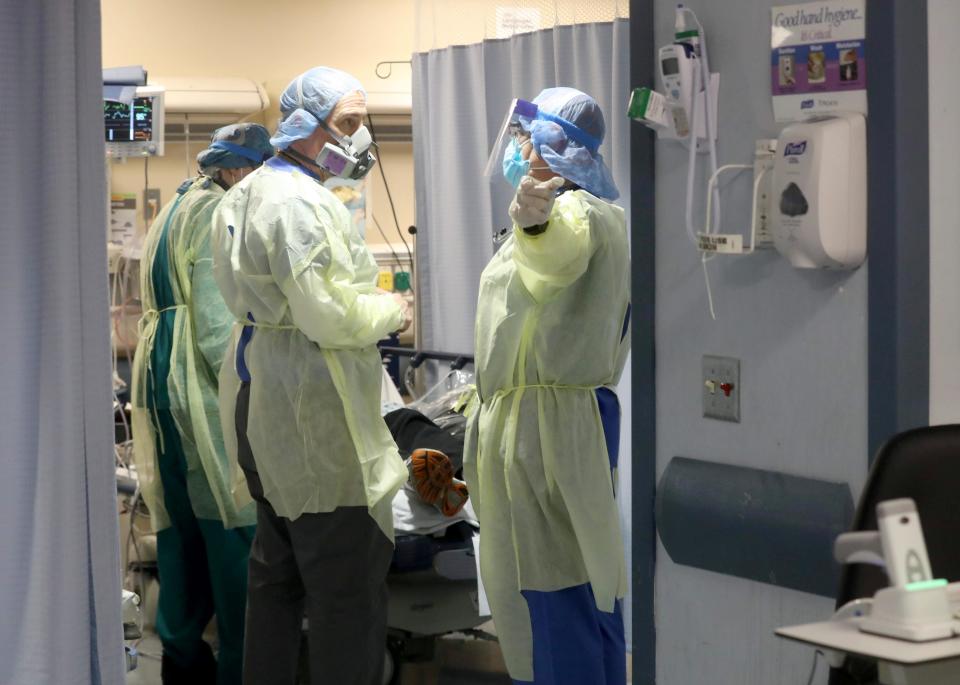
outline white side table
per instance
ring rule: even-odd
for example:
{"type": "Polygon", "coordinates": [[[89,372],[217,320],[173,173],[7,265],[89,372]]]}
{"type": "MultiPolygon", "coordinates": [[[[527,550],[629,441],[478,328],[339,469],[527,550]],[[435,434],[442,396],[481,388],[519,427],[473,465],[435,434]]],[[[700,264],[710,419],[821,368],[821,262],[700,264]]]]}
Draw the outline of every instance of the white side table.
{"type": "Polygon", "coordinates": [[[877,661],[881,683],[885,685],[957,685],[960,681],[960,637],[922,643],[916,643],[860,632],[858,617],[839,621],[828,621],[781,628],[775,631],[777,636],[808,644],[814,647],[828,649],[877,661]]]}

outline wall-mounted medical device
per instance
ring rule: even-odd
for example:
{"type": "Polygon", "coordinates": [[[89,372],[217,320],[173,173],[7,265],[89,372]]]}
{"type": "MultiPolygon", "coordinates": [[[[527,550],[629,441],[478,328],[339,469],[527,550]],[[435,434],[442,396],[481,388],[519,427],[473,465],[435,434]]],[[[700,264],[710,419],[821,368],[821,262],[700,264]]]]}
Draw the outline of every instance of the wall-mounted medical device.
{"type": "Polygon", "coordinates": [[[715,158],[715,148],[711,144],[717,137],[717,105],[719,89],[719,73],[710,73],[703,30],[692,11],[681,6],[677,9],[675,27],[675,41],[660,48],[658,54],[659,91],[645,87],[633,90],[627,115],[654,128],[660,138],[681,141],[701,153],[710,152],[715,158]]]}
{"type": "MultiPolygon", "coordinates": [[[[878,530],[840,534],[835,543],[834,556],[840,563],[867,563],[882,566],[886,569],[891,585],[878,591],[871,600],[858,600],[854,602],[860,630],[864,632],[916,642],[951,638],[960,634],[960,622],[954,618],[955,609],[952,602],[956,588],[943,579],[933,577],[916,505],[912,499],[905,498],[881,502],[877,507],[878,530]]],[[[847,618],[845,607],[838,610],[835,620],[847,618]]]]}
{"type": "Polygon", "coordinates": [[[696,65],[695,57],[691,53],[691,49],[687,44],[673,43],[660,48],[658,61],[661,80],[666,96],[689,108],[689,102],[696,65]]]}
{"type": "MultiPolygon", "coordinates": [[[[687,169],[684,223],[690,241],[700,253],[711,317],[716,317],[707,262],[719,255],[748,255],[760,249],[775,247],[795,268],[856,269],[866,258],[866,127],[864,115],[841,113],[829,118],[802,121],[785,127],[778,139],[756,139],[753,160],[720,166],[717,160],[719,74],[710,72],[706,35],[702,24],[690,7],[676,6],[674,42],[658,50],[658,73],[662,94],[646,86],[632,91],[627,115],[655,130],[661,140],[677,140],[687,147],[687,169]],[[748,226],[726,227],[721,216],[720,181],[722,173],[753,171],[751,218],[748,226]],[[699,153],[707,153],[706,189],[704,194],[697,171],[699,153]],[[697,205],[705,206],[703,224],[698,217],[697,205]]],[[[785,67],[792,78],[792,63],[785,67]]]]}
{"type": "Polygon", "coordinates": [[[691,105],[696,87],[695,70],[700,68],[689,44],[674,43],[660,48],[658,59],[660,78],[665,96],[669,104],[668,109],[672,119],[671,125],[672,131],[676,136],[682,138],[689,135],[691,122],[688,116],[692,113],[691,105]]]}
{"type": "Polygon", "coordinates": [[[866,124],[862,114],[842,114],[791,124],[784,129],[778,139],[771,197],[772,234],[776,248],[794,266],[800,268],[855,269],[864,261],[866,254],[866,124]]]}
{"type": "MultiPolygon", "coordinates": [[[[676,42],[661,47],[658,54],[658,67],[660,84],[670,121],[666,126],[657,128],[659,138],[678,139],[690,146],[695,138],[697,152],[711,152],[710,142],[717,138],[717,109],[719,86],[719,74],[705,71],[704,40],[697,30],[685,31],[685,19],[677,18],[676,42]]],[[[686,11],[681,11],[681,16],[686,17],[686,11]]]]}
{"type": "Polygon", "coordinates": [[[104,99],[104,127],[106,154],[107,158],[119,158],[161,156],[164,154],[164,88],[159,86],[138,86],[131,101],[104,99]]]}

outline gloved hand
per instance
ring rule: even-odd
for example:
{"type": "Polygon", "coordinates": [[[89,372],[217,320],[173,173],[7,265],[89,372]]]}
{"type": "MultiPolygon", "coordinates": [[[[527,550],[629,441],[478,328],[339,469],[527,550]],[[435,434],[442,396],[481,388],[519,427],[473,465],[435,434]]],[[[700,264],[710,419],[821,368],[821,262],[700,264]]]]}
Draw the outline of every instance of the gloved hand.
{"type": "Polygon", "coordinates": [[[402,333],[406,331],[412,323],[413,315],[413,311],[409,302],[404,296],[397,292],[385,290],[379,287],[375,287],[378,294],[392,297],[401,310],[403,316],[403,320],[400,326],[396,332],[402,333]]]}
{"type": "Polygon", "coordinates": [[[521,181],[509,209],[510,216],[519,227],[524,228],[543,224],[548,221],[555,199],[557,190],[564,185],[565,181],[562,177],[556,177],[544,182],[538,182],[533,177],[525,176],[521,181]]]}
{"type": "Polygon", "coordinates": [[[404,332],[412,325],[413,313],[412,308],[408,300],[399,293],[392,293],[393,296],[402,309],[403,315],[403,322],[397,332],[404,332]]]}

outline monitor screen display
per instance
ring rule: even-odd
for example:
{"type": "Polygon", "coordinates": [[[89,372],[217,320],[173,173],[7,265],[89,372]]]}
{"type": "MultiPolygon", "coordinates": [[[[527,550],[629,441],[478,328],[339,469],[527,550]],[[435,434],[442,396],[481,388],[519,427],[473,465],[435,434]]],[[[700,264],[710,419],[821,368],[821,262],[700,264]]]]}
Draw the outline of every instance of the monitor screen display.
{"type": "Polygon", "coordinates": [[[668,76],[677,74],[679,71],[679,60],[674,57],[663,59],[662,62],[663,75],[668,76]]]}
{"type": "Polygon", "coordinates": [[[131,142],[145,142],[153,139],[153,114],[154,100],[150,97],[135,98],[132,105],[114,101],[104,100],[105,141],[118,143],[131,142]]]}

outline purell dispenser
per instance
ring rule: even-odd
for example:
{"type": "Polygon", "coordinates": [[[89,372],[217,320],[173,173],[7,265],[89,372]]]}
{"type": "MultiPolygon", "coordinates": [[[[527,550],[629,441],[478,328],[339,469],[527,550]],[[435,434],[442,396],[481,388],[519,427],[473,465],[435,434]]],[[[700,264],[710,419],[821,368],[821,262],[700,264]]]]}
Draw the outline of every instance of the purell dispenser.
{"type": "Polygon", "coordinates": [[[796,268],[854,269],[864,261],[866,254],[866,134],[864,117],[859,114],[841,114],[836,116],[808,120],[787,126],[779,136],[774,171],[772,202],[773,234],[776,249],[796,268]]]}

